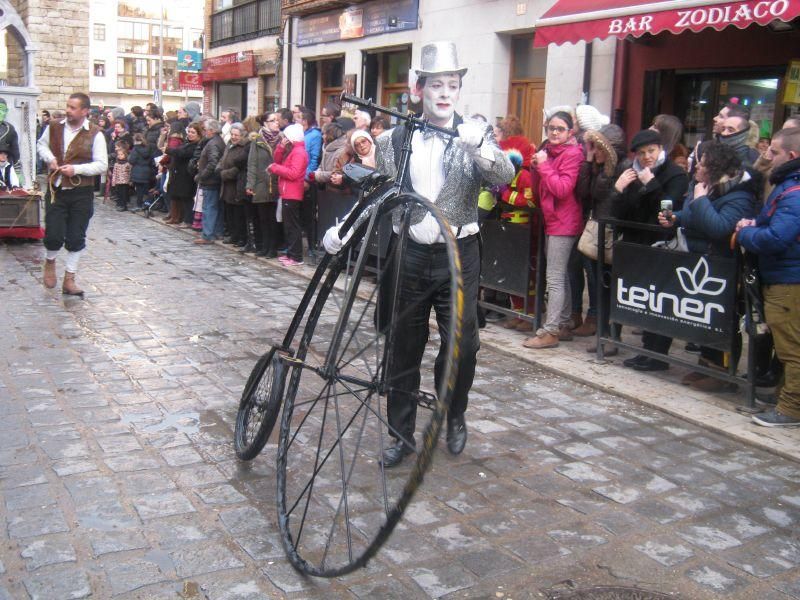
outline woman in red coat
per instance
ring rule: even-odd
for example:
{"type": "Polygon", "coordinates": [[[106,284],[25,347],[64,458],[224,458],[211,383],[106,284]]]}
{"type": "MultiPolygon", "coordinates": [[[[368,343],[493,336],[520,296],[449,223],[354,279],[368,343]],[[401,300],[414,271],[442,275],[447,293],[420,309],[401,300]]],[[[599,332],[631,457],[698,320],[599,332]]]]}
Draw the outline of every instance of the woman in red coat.
{"type": "Polygon", "coordinates": [[[576,196],[575,190],[580,167],[584,159],[583,150],[574,138],[572,117],[565,112],[557,112],[547,120],[547,141],[542,148],[534,157],[532,169],[533,185],[545,224],[547,265],[546,270],[547,292],[548,299],[546,317],[542,328],[524,343],[526,347],[539,349],[556,347],[562,339],[572,339],[569,329],[571,313],[571,296],[567,266],[572,249],[583,228],[582,207],[576,196]]]}
{"type": "Polygon", "coordinates": [[[304,133],[301,125],[294,124],[289,126],[283,131],[282,138],[275,152],[275,161],[268,167],[268,171],[278,176],[278,188],[282,215],[287,242],[287,255],[278,259],[288,266],[303,265],[302,226],[300,215],[300,208],[304,195],[304,185],[305,173],[309,159],[304,142],[304,133]]]}

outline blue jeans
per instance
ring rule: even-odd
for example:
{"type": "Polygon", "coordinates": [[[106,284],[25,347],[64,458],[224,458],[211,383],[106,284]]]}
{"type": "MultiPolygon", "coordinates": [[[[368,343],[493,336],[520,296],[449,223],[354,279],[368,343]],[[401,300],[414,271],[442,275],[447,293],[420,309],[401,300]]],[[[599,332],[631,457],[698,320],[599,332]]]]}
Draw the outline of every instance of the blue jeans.
{"type": "Polygon", "coordinates": [[[220,192],[219,188],[202,188],[203,196],[202,238],[208,240],[212,240],[223,236],[223,216],[220,207],[220,192]]]}

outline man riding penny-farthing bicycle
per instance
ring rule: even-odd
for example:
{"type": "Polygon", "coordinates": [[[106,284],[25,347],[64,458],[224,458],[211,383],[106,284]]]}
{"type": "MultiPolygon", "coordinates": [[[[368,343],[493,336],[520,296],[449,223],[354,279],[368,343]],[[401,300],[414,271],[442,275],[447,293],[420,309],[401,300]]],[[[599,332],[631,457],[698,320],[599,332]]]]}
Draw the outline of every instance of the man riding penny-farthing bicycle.
{"type": "Polygon", "coordinates": [[[333,227],[323,236],[326,254],[307,289],[282,344],[261,357],[245,388],[237,418],[236,447],[239,457],[250,460],[262,449],[282,407],[277,466],[279,524],[288,558],[296,568],[314,575],[337,576],[364,565],[391,533],[429,466],[443,420],[447,416],[447,447],[452,454],[462,453],[468,436],[465,415],[479,347],[477,309],[480,264],[477,201],[481,184],[508,184],[515,170],[495,141],[491,126],[461,117],[455,111],[466,69],[459,66],[454,44],[441,42],[423,46],[416,91],[423,101],[422,117],[404,115],[347,95],[343,100],[393,116],[398,123],[392,132],[378,139],[377,172],[354,175],[354,184],[364,189],[361,200],[342,226],[333,227]],[[364,278],[369,245],[385,234],[389,236],[387,254],[377,253],[374,285],[364,278]],[[429,409],[419,445],[415,438],[418,405],[429,409]],[[432,308],[436,315],[438,336],[428,328],[432,308]],[[433,362],[431,382],[426,353],[433,362]],[[435,395],[420,391],[433,386],[435,395]]]}

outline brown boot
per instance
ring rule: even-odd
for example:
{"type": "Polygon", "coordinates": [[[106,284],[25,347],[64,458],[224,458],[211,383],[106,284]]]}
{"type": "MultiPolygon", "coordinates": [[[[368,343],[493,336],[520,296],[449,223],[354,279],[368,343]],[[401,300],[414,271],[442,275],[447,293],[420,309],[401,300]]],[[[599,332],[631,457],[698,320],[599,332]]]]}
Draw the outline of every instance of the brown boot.
{"type": "Polygon", "coordinates": [[[546,332],[527,339],[523,344],[524,347],[534,349],[544,349],[557,347],[559,344],[559,337],[553,334],[546,332]]]}
{"type": "Polygon", "coordinates": [[[55,259],[51,260],[46,259],[43,266],[43,283],[45,287],[51,289],[55,287],[57,282],[56,267],[56,263],[55,259]]]}
{"type": "Polygon", "coordinates": [[[573,333],[568,326],[561,326],[558,333],[558,339],[562,341],[569,341],[573,340],[573,333]]]}
{"type": "Polygon", "coordinates": [[[520,332],[533,332],[533,322],[528,320],[524,320],[520,319],[520,322],[516,325],[516,330],[520,332]]]}
{"type": "Polygon", "coordinates": [[[597,324],[596,317],[592,316],[587,316],[586,318],[580,326],[572,330],[572,334],[577,337],[588,337],[592,336],[596,334],[597,324]]]}
{"type": "Polygon", "coordinates": [[[62,286],[62,293],[66,295],[75,296],[83,296],[85,292],[77,286],[75,282],[75,274],[73,273],[65,272],[64,278],[62,286]]]}
{"type": "Polygon", "coordinates": [[[581,313],[572,313],[570,317],[571,322],[568,327],[571,330],[578,328],[582,325],[583,321],[581,313]]]}
{"type": "Polygon", "coordinates": [[[517,327],[523,320],[516,317],[509,317],[501,323],[501,327],[505,329],[516,329],[517,327]]]}

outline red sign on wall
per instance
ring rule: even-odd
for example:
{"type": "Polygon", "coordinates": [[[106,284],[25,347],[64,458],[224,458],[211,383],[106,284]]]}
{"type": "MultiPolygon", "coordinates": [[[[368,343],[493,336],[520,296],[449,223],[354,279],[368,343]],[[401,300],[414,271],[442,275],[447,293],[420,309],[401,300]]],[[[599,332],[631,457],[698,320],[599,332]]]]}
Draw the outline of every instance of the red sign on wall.
{"type": "Polygon", "coordinates": [[[202,76],[203,81],[216,81],[238,79],[252,77],[256,75],[256,64],[254,55],[252,51],[245,51],[241,52],[212,57],[204,58],[202,76]]]}
{"type": "Polygon", "coordinates": [[[203,79],[201,73],[193,72],[179,72],[178,75],[179,88],[182,90],[203,91],[203,79]]]}

